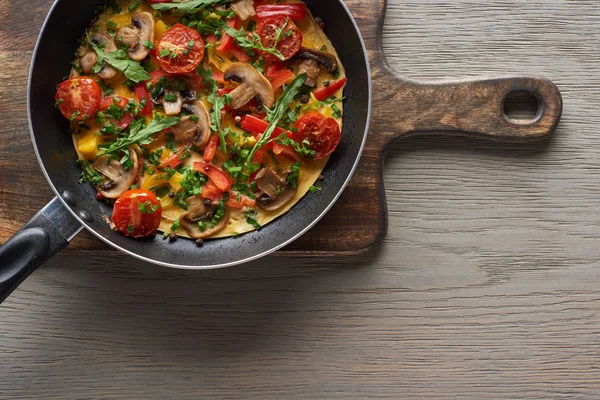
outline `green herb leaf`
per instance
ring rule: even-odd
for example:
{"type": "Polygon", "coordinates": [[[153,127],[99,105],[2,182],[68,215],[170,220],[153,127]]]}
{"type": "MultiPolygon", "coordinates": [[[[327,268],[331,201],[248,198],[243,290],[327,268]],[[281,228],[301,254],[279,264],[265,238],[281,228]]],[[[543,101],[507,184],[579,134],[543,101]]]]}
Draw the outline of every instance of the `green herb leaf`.
{"type": "Polygon", "coordinates": [[[162,3],[152,4],[152,6],[155,10],[164,11],[171,10],[173,9],[180,13],[193,14],[207,7],[207,6],[214,5],[228,1],[229,0],[188,0],[190,1],[175,3],[162,3]]]}
{"type": "Polygon", "coordinates": [[[261,37],[254,31],[250,39],[242,27],[239,31],[223,23],[222,26],[223,31],[236,40],[242,49],[251,50],[259,50],[263,52],[271,54],[283,61],[287,60],[277,48],[277,46],[284,36],[284,32],[287,27],[289,22],[289,17],[283,26],[277,29],[276,33],[275,42],[272,48],[267,48],[263,46],[261,37]]]}
{"type": "Polygon", "coordinates": [[[218,93],[218,84],[213,78],[212,70],[210,68],[206,69],[199,67],[198,72],[202,78],[204,83],[211,89],[211,93],[207,96],[207,100],[213,105],[210,115],[211,125],[211,130],[218,133],[220,140],[220,149],[223,153],[227,153],[226,146],[226,142],[225,137],[227,133],[221,126],[221,112],[227,103],[232,98],[225,96],[221,97],[218,93]]]}
{"type": "Polygon", "coordinates": [[[97,155],[99,156],[123,150],[134,144],[149,144],[152,140],[152,135],[176,124],[179,122],[179,118],[173,117],[159,119],[155,117],[145,128],[141,129],[144,121],[140,119],[131,124],[130,133],[127,137],[120,138],[116,141],[110,144],[100,152],[97,155]],[[141,124],[136,122],[141,120],[141,124]]]}
{"type": "Polygon", "coordinates": [[[98,56],[98,61],[97,65],[101,65],[103,61],[105,61],[112,66],[122,72],[129,79],[137,83],[151,79],[151,75],[147,72],[144,69],[139,63],[130,59],[125,50],[121,49],[111,53],[105,53],[102,48],[94,43],[88,33],[88,42],[98,56]]]}
{"type": "Polygon", "coordinates": [[[300,89],[307,79],[307,74],[299,74],[288,86],[284,87],[283,92],[271,110],[266,107],[267,117],[270,123],[264,133],[254,146],[246,160],[246,164],[249,165],[252,161],[257,150],[259,149],[269,142],[272,134],[281,118],[287,113],[287,111],[295,96],[299,93],[300,89]]]}

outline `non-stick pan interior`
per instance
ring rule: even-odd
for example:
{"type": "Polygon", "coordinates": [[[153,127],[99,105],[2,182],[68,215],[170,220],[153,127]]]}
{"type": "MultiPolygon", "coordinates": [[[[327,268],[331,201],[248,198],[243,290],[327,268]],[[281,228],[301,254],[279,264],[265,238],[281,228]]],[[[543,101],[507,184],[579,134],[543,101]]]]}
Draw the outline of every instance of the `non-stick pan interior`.
{"type": "Polygon", "coordinates": [[[71,192],[76,202],[73,207],[64,202],[89,230],[108,243],[135,256],[154,263],[183,268],[214,268],[248,261],[284,246],[311,227],[329,208],[341,193],[358,161],[366,135],[370,109],[370,76],[365,50],[357,28],[341,1],[308,0],[307,3],[314,15],[321,16],[327,23],[327,32],[338,52],[346,69],[348,80],[345,105],[343,139],[324,172],[324,189],[301,200],[289,213],[258,231],[235,238],[207,241],[201,249],[193,241],[181,239],[171,243],[160,236],[142,241],[129,239],[110,229],[104,218],[111,213],[110,206],[95,200],[95,190],[87,183],[79,184],[81,171],[76,161],[77,157],[72,145],[68,123],[53,105],[56,86],[70,72],[70,64],[80,36],[94,17],[94,7],[101,5],[103,1],[59,0],[53,8],[43,29],[33,61],[29,85],[29,101],[32,136],[43,169],[56,194],[62,197],[65,191],[71,192]],[[84,210],[94,219],[91,223],[78,217],[84,210]]]}

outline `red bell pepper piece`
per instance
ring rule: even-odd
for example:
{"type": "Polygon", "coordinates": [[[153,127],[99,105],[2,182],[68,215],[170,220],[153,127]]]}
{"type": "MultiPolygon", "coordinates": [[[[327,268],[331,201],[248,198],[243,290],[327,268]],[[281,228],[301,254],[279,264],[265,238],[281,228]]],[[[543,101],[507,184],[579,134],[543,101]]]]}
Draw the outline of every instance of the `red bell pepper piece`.
{"type": "Polygon", "coordinates": [[[224,192],[229,190],[232,184],[230,180],[227,176],[224,171],[214,165],[198,161],[195,161],[193,165],[194,170],[203,174],[207,176],[218,188],[224,192]]]}
{"type": "Polygon", "coordinates": [[[171,155],[162,161],[161,162],[160,167],[164,169],[171,168],[176,168],[182,164],[184,160],[181,158],[181,154],[189,148],[191,144],[187,144],[177,148],[175,152],[171,155]]]}
{"type": "Polygon", "coordinates": [[[246,206],[253,208],[256,206],[256,200],[252,199],[245,195],[232,191],[229,192],[230,196],[228,202],[226,203],[228,207],[236,209],[241,209],[246,206]],[[237,199],[239,195],[239,200],[237,199]]]}
{"type": "Polygon", "coordinates": [[[273,88],[275,91],[282,87],[284,84],[288,84],[292,81],[294,80],[295,76],[290,70],[286,69],[273,76],[275,77],[269,79],[273,88]]]}
{"type": "Polygon", "coordinates": [[[220,142],[219,136],[217,135],[213,135],[206,146],[204,151],[203,160],[208,163],[212,162],[213,159],[215,155],[220,142]]]}
{"type": "Polygon", "coordinates": [[[137,96],[139,102],[141,103],[144,98],[145,100],[145,104],[140,113],[144,116],[152,116],[153,106],[150,95],[145,83],[139,83],[135,88],[135,92],[137,96]]]}
{"type": "MultiPolygon", "coordinates": [[[[241,125],[242,129],[257,135],[264,133],[268,127],[269,123],[265,121],[254,116],[247,114],[244,118],[241,125]]],[[[289,137],[292,134],[279,127],[275,127],[275,129],[271,137],[276,137],[286,132],[289,137]]]]}
{"type": "Polygon", "coordinates": [[[286,64],[280,61],[276,61],[271,63],[271,64],[267,66],[266,75],[267,79],[271,79],[274,77],[278,74],[286,69],[286,64]]]}
{"type": "Polygon", "coordinates": [[[218,68],[212,67],[211,66],[213,74],[213,79],[218,82],[221,83],[225,83],[224,74],[224,72],[217,69],[218,68]]]}
{"type": "MultiPolygon", "coordinates": [[[[103,111],[107,110],[111,105],[115,105],[123,110],[128,105],[128,100],[122,97],[118,96],[112,97],[106,97],[101,100],[100,106],[99,110],[103,111]]],[[[128,127],[135,118],[132,112],[127,112],[122,115],[121,119],[114,123],[118,128],[124,129],[128,127]]]]}
{"type": "Polygon", "coordinates": [[[223,195],[224,192],[216,186],[213,182],[209,180],[205,185],[202,190],[201,196],[206,199],[208,199],[212,201],[219,201],[222,199],[223,195]]]}
{"type": "Polygon", "coordinates": [[[346,84],[348,78],[342,78],[338,80],[330,83],[330,85],[314,91],[313,93],[315,97],[318,101],[323,101],[334,95],[334,94],[346,84]]]}
{"type": "Polygon", "coordinates": [[[297,152],[290,146],[288,146],[277,143],[277,141],[273,141],[273,153],[276,155],[282,155],[287,157],[294,161],[300,161],[301,159],[297,152]]]}
{"type": "MultiPolygon", "coordinates": [[[[231,52],[235,56],[238,61],[242,62],[246,62],[250,61],[250,56],[245,52],[236,44],[234,39],[230,36],[227,33],[223,32],[220,43],[217,47],[216,45],[216,50],[226,52],[231,52]]],[[[239,29],[239,19],[236,15],[234,18],[226,21],[226,23],[228,26],[237,30],[239,29]]]]}
{"type": "Polygon", "coordinates": [[[281,16],[288,17],[293,20],[300,21],[306,18],[307,12],[306,5],[303,3],[299,3],[297,4],[286,4],[264,5],[257,6],[255,9],[256,10],[257,18],[260,19],[277,16],[281,16]]]}

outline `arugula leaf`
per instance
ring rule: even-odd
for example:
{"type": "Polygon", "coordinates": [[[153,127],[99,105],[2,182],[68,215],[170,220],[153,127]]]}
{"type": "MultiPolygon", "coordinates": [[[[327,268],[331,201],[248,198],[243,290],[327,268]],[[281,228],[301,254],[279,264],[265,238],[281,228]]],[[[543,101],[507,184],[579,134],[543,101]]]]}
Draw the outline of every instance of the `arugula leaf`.
{"type": "Polygon", "coordinates": [[[228,1],[229,0],[189,0],[189,1],[174,3],[162,3],[152,4],[153,8],[160,11],[165,11],[174,9],[181,13],[193,14],[197,12],[210,5],[214,5],[228,1]]]}
{"type": "Polygon", "coordinates": [[[211,89],[211,93],[207,96],[207,100],[213,105],[210,115],[211,125],[211,130],[212,130],[218,133],[220,140],[220,150],[224,153],[226,153],[226,142],[225,138],[226,132],[221,125],[221,112],[227,103],[231,101],[231,95],[219,96],[218,91],[218,84],[213,78],[212,70],[210,68],[206,69],[199,67],[197,70],[199,74],[202,78],[204,83],[211,89]]]}
{"type": "Polygon", "coordinates": [[[275,42],[272,48],[267,48],[263,46],[261,37],[256,32],[252,32],[252,38],[248,37],[243,27],[239,31],[223,23],[222,26],[223,31],[237,41],[239,46],[243,49],[250,50],[257,50],[274,55],[281,60],[285,62],[286,58],[276,47],[284,36],[284,32],[289,22],[289,17],[283,26],[277,29],[276,33],[275,42]]]}
{"type": "Polygon", "coordinates": [[[156,118],[151,121],[145,128],[141,129],[143,125],[143,120],[137,120],[132,123],[130,130],[130,134],[126,137],[121,138],[110,144],[96,155],[99,156],[123,150],[134,144],[148,144],[152,142],[152,135],[176,124],[179,122],[179,118],[174,117],[160,119],[156,118]]]}
{"type": "Polygon", "coordinates": [[[126,51],[121,49],[111,53],[105,53],[102,48],[93,42],[90,37],[88,31],[88,42],[97,55],[98,59],[96,66],[94,70],[95,73],[99,72],[98,66],[101,66],[103,61],[105,61],[112,66],[122,72],[129,79],[137,83],[151,79],[151,75],[137,62],[130,59],[126,51]]]}
{"type": "Polygon", "coordinates": [[[304,73],[297,76],[289,85],[284,88],[283,92],[272,109],[265,108],[269,124],[264,133],[257,142],[251,151],[245,163],[248,165],[253,161],[256,151],[268,143],[278,123],[287,111],[295,96],[299,93],[300,89],[307,79],[307,74],[304,73]]]}

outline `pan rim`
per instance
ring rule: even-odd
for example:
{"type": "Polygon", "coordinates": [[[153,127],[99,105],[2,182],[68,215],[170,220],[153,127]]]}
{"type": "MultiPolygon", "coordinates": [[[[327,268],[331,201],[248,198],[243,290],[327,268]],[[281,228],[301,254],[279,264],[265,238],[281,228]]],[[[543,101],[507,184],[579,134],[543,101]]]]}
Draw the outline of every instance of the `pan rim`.
{"type": "Polygon", "coordinates": [[[362,48],[366,67],[368,87],[368,103],[365,129],[358,153],[349,173],[337,193],[321,213],[314,220],[283,243],[273,247],[268,250],[240,260],[208,266],[183,265],[160,261],[131,251],[118,245],[99,233],[85,222],[71,207],[58,191],[51,179],[42,160],[35,137],[32,120],[31,110],[32,82],[34,66],[42,37],[45,32],[50,19],[60,0],[55,0],[48,13],[40,31],[31,59],[27,88],[27,110],[29,131],[34,151],[42,171],[52,190],[63,205],[86,230],[110,246],[130,256],[148,263],[170,268],[184,270],[209,270],[225,268],[243,264],[262,258],[279,250],[292,243],[317,224],[329,211],[335,204],[346,188],[352,178],[361,159],[368,135],[371,120],[372,108],[372,82],[371,71],[367,49],[364,40],[357,23],[343,0],[338,0],[355,29],[362,48]]]}

